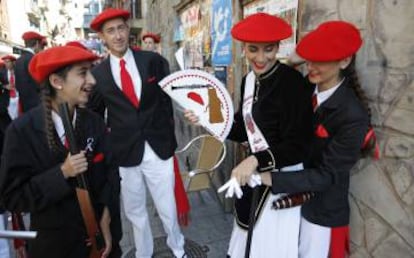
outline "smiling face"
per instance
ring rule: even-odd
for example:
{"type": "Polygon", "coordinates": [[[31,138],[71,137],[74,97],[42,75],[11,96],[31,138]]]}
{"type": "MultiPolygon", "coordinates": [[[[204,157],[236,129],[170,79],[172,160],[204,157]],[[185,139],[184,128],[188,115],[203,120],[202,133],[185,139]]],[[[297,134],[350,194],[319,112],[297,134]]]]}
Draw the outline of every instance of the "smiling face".
{"type": "Polygon", "coordinates": [[[96,82],[90,70],[91,68],[91,62],[87,61],[85,62],[77,63],[72,66],[67,72],[65,78],[56,74],[52,74],[49,78],[51,84],[56,90],[56,95],[58,103],[67,102],[71,107],[78,106],[84,106],[87,104],[89,97],[96,82]]]}
{"type": "Polygon", "coordinates": [[[98,34],[99,36],[106,44],[111,53],[119,58],[123,56],[127,50],[129,43],[129,26],[123,18],[114,18],[116,19],[109,20],[104,23],[101,30],[98,34]]]}
{"type": "Polygon", "coordinates": [[[150,37],[146,37],[143,42],[143,48],[146,50],[151,51],[155,51],[156,49],[156,47],[154,39],[150,37]]]}
{"type": "Polygon", "coordinates": [[[276,55],[279,49],[278,42],[272,43],[244,43],[244,49],[246,57],[252,69],[257,76],[266,72],[277,62],[276,55]]]}
{"type": "Polygon", "coordinates": [[[333,87],[339,83],[341,79],[341,69],[345,69],[349,64],[351,60],[350,58],[346,58],[338,61],[320,62],[315,62],[307,61],[306,66],[307,64],[308,75],[309,81],[314,84],[318,85],[318,90],[323,91],[333,87]]]}

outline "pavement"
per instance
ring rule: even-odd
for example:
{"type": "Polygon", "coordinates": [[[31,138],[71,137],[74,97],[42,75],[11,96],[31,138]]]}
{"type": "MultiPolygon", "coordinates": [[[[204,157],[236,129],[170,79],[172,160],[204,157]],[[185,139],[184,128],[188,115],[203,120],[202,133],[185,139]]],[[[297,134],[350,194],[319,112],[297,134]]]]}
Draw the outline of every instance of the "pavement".
{"type": "MultiPolygon", "coordinates": [[[[230,212],[225,212],[221,204],[218,200],[215,194],[211,191],[188,193],[189,200],[191,205],[190,222],[189,226],[181,228],[186,241],[185,249],[189,257],[195,258],[212,257],[210,258],[226,257],[227,248],[231,233],[233,222],[233,216],[230,212]]],[[[161,258],[174,257],[166,245],[165,240],[165,233],[162,227],[162,224],[153,206],[151,200],[148,201],[148,209],[151,219],[151,227],[154,239],[154,258],[161,258]]],[[[132,241],[132,232],[128,221],[123,220],[123,224],[124,236],[121,242],[121,246],[124,252],[123,258],[133,257],[134,249],[132,241]]]]}
{"type": "MultiPolygon", "coordinates": [[[[186,240],[185,248],[189,258],[203,258],[208,257],[215,258],[226,257],[226,253],[231,233],[233,222],[233,216],[230,212],[225,212],[223,207],[212,190],[198,192],[188,193],[189,200],[191,205],[190,222],[187,227],[182,227],[183,234],[186,240]]],[[[150,215],[151,227],[154,239],[154,258],[173,258],[174,256],[165,243],[165,239],[166,235],[163,229],[161,221],[158,216],[151,200],[149,197],[148,202],[148,210],[150,215]]],[[[123,214],[123,238],[121,241],[121,247],[123,251],[123,258],[134,258],[134,248],[131,224],[125,218],[123,214]]],[[[27,213],[24,217],[26,226],[30,223],[29,215],[27,213]]],[[[11,248],[11,257],[16,257],[13,248],[11,248]]],[[[12,241],[10,241],[10,247],[13,247],[12,241]]],[[[9,230],[11,227],[9,220],[9,230]]]]}

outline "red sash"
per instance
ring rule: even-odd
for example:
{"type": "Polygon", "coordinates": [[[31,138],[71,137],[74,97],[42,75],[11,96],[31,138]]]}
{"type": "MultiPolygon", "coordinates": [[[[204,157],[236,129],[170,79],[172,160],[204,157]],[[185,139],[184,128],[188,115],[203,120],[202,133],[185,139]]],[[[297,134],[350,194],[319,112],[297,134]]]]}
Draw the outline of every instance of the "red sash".
{"type": "Polygon", "coordinates": [[[190,207],[186,192],[185,191],[181,176],[179,169],[178,159],[174,156],[174,165],[175,183],[174,194],[175,192],[176,206],[177,211],[178,223],[182,226],[187,226],[188,224],[188,217],[190,209],[190,207]]]}

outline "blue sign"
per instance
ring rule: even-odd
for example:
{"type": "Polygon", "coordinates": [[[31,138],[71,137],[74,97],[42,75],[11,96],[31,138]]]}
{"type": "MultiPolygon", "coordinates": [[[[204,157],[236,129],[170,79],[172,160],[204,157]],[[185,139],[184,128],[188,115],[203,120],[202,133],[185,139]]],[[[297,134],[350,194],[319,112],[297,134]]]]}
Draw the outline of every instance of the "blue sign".
{"type": "Polygon", "coordinates": [[[231,64],[232,58],[232,44],[230,32],[232,24],[232,0],[213,0],[211,21],[212,43],[211,49],[212,55],[212,65],[227,65],[231,64]]]}

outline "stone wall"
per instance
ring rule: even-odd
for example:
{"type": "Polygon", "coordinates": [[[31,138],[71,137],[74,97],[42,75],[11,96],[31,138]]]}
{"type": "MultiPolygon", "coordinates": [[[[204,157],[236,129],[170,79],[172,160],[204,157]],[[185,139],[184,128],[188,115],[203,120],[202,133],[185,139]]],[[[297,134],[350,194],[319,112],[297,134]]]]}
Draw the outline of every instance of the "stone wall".
{"type": "Polygon", "coordinates": [[[372,119],[380,143],[381,157],[380,161],[361,160],[352,173],[350,198],[351,204],[351,226],[352,258],[367,257],[414,257],[414,135],[414,55],[413,40],[414,2],[409,0],[339,0],[335,1],[321,0],[303,1],[302,16],[300,34],[305,33],[324,21],[334,19],[347,20],[357,25],[363,34],[364,42],[363,47],[358,54],[357,65],[362,85],[370,99],[373,114],[372,119]]]}
{"type": "MultiPolygon", "coordinates": [[[[299,35],[302,35],[326,20],[338,19],[353,22],[361,30],[364,40],[364,44],[357,57],[357,65],[362,85],[371,101],[372,121],[380,143],[381,157],[380,161],[361,160],[352,172],[350,197],[351,207],[351,249],[353,258],[372,257],[384,258],[393,257],[414,257],[414,103],[414,46],[414,0],[299,0],[301,8],[299,35]]],[[[173,56],[177,46],[172,42],[173,24],[176,13],[172,7],[181,1],[162,1],[152,0],[148,6],[147,22],[149,29],[161,32],[164,40],[162,44],[163,53],[170,61],[174,70],[176,66],[173,56]]],[[[198,132],[190,128],[181,119],[177,117],[178,139],[185,140],[198,132]]],[[[226,162],[225,169],[229,169],[235,163],[234,159],[226,162]]],[[[232,1],[237,5],[242,1],[232,1]]],[[[240,57],[240,52],[234,54],[240,57]]]]}

